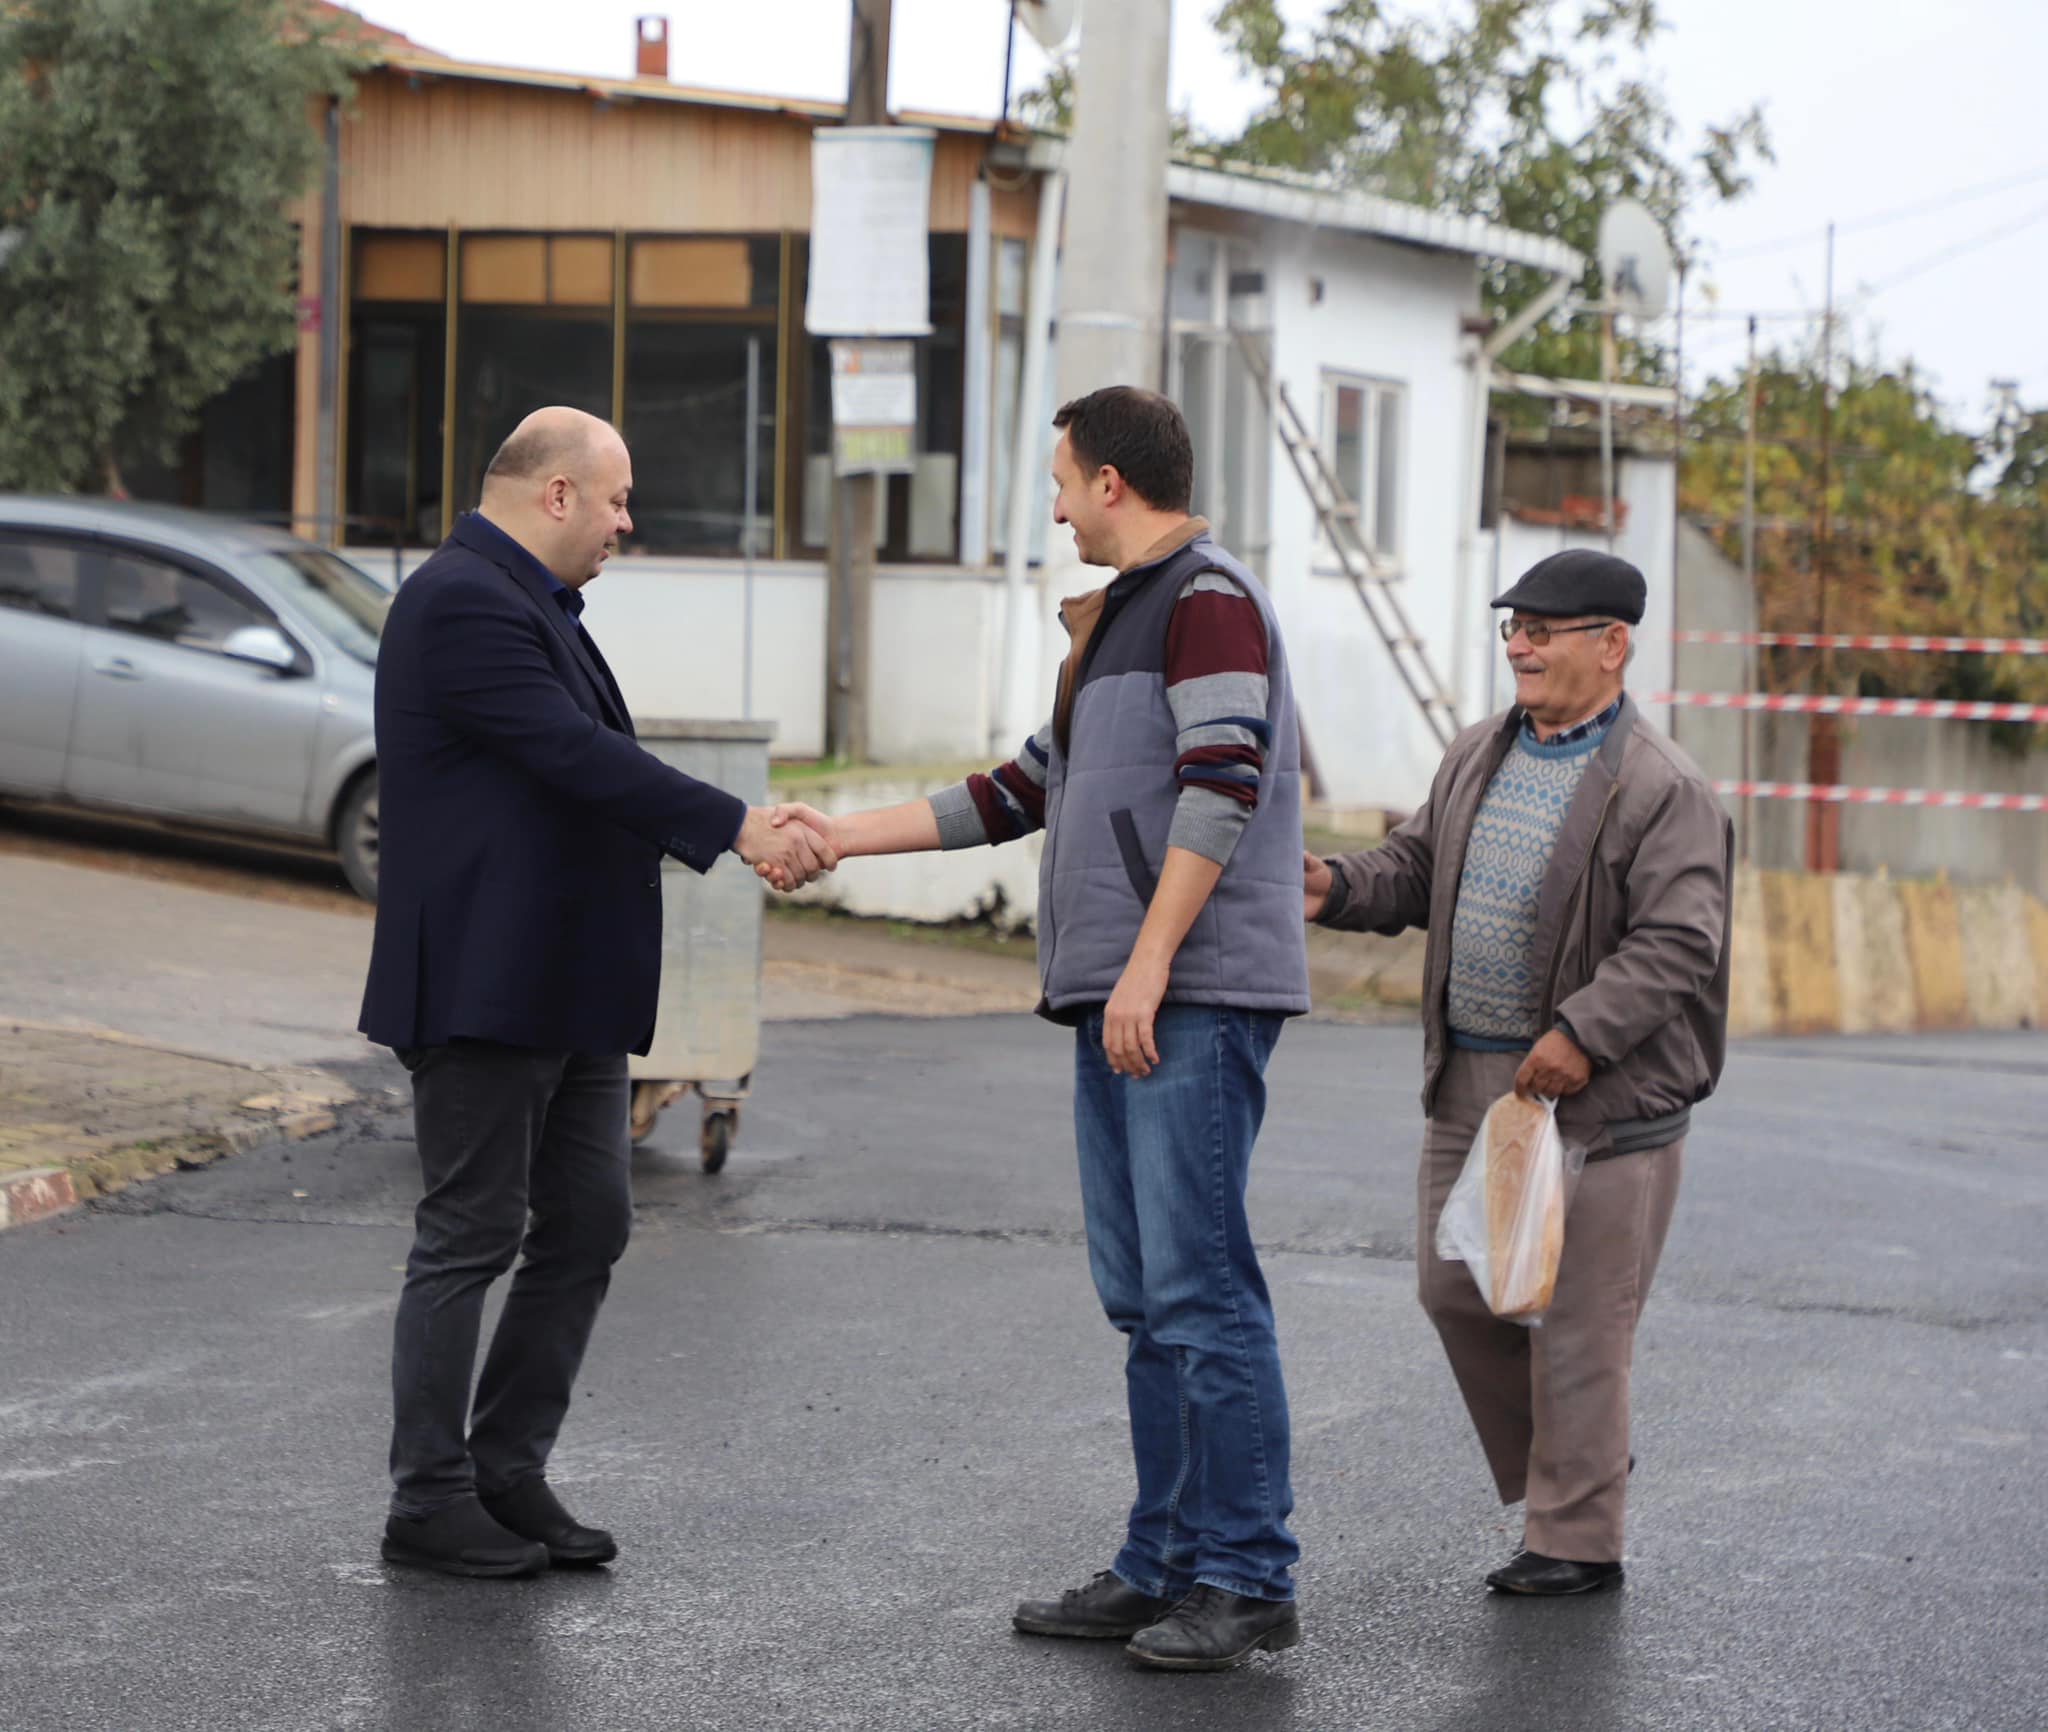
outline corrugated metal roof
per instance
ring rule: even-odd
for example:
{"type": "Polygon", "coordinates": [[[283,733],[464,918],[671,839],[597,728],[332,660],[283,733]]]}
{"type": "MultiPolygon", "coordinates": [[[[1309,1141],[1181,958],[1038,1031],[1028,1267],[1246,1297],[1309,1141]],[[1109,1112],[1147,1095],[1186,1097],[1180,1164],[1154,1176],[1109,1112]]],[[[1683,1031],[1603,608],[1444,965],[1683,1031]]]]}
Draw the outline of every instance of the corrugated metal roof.
{"type": "MultiPolygon", "coordinates": [[[[598,100],[620,103],[642,101],[710,107],[772,114],[781,113],[809,120],[836,120],[843,116],[846,106],[840,102],[716,90],[687,86],[652,77],[617,79],[448,60],[419,49],[378,53],[378,63],[386,69],[423,78],[446,78],[584,93],[598,100]]],[[[902,124],[941,131],[991,135],[997,130],[993,120],[903,110],[893,117],[902,124]]]]}
{"type": "Polygon", "coordinates": [[[1175,162],[1168,170],[1168,194],[1187,203],[1229,209],[1310,226],[1339,229],[1428,248],[1490,258],[1558,273],[1579,274],[1586,265],[1582,255],[1561,241],[1493,224],[1482,219],[1409,204],[1368,193],[1321,188],[1291,176],[1237,166],[1213,167],[1175,162]]]}
{"type": "MultiPolygon", "coordinates": [[[[1297,174],[1207,160],[1178,160],[1168,167],[1168,196],[1181,202],[1362,235],[1573,275],[1584,271],[1584,257],[1565,243],[1471,217],[1409,204],[1374,194],[1329,188],[1297,174]]],[[[1064,166],[1068,145],[1064,138],[1041,134],[1030,144],[1029,165],[1040,170],[1064,166]]]]}

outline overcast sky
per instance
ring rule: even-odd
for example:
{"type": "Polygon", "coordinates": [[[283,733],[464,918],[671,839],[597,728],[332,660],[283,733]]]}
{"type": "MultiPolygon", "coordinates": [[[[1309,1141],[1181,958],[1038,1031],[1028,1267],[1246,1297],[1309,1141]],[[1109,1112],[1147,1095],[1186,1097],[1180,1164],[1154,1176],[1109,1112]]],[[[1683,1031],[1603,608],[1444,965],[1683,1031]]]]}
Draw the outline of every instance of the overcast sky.
{"type": "MultiPolygon", "coordinates": [[[[1779,158],[1739,205],[1697,213],[1711,282],[1688,288],[1687,308],[1716,317],[1687,323],[1688,361],[1720,372],[1742,365],[1745,312],[1816,314],[1823,303],[1825,225],[1837,222],[1836,291],[1858,348],[1914,357],[1968,425],[1986,419],[1992,378],[2016,379],[2023,404],[2048,407],[2048,346],[2038,302],[2048,271],[2048,131],[2040,125],[2048,47],[2048,7],[2039,0],[1861,0],[1853,9],[1819,0],[1663,0],[1670,23],[1654,59],[1687,134],[1753,101],[1763,101],[1779,158]]],[[[620,76],[632,70],[635,14],[666,10],[672,21],[672,75],[679,83],[831,98],[844,95],[849,0],[358,0],[369,17],[456,58],[620,76]]],[[[993,115],[1001,104],[1006,0],[896,0],[892,95],[895,107],[993,115]]],[[[1208,25],[1215,0],[1175,0],[1173,101],[1209,131],[1234,129],[1257,102],[1257,90],[1236,75],[1208,25]]],[[[1041,76],[1044,59],[1019,32],[1018,85],[1041,76]]],[[[1321,0],[1285,0],[1288,17],[1303,22],[1322,11],[1321,0]]],[[[1763,334],[1787,338],[1814,325],[1773,316],[1763,334]]]]}

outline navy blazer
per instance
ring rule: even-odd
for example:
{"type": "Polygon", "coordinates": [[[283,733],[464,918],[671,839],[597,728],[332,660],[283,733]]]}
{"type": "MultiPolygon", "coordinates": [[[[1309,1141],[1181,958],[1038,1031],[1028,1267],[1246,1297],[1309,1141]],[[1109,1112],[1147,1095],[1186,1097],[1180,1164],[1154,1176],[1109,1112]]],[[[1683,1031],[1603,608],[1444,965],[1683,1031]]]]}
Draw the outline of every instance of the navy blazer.
{"type": "Polygon", "coordinates": [[[459,1037],[594,1054],[645,1053],[652,1037],[660,973],[662,855],[706,872],[735,840],[747,809],[741,800],[665,765],[636,744],[623,696],[587,631],[550,595],[546,568],[486,521],[465,514],[444,543],[397,592],[385,625],[377,668],[375,706],[381,854],[374,940],[360,1028],[373,1041],[397,1048],[437,1045],[459,1037]]]}

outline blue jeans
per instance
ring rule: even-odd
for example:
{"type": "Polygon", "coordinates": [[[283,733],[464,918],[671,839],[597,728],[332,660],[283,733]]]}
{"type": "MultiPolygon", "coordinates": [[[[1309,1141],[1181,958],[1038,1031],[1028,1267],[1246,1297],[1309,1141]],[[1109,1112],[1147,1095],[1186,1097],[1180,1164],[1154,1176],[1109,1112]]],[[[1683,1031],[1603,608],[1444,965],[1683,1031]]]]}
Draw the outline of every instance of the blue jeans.
{"type": "Polygon", "coordinates": [[[1264,1071],[1283,1024],[1279,1014],[1168,1003],[1155,1016],[1154,1034],[1161,1061],[1145,1079],[1121,1078],[1109,1069],[1103,1050],[1103,1013],[1093,1010],[1077,1032],[1075,1113],[1081,1184],[1092,1274],[1109,1321],[1129,1338],[1125,1373],[1138,1489],[1114,1572],[1132,1587],[1152,1596],[1178,1600],[1199,1582],[1242,1595],[1288,1601],[1299,1548],[1290,1531],[1289,1422],[1271,1304],[1252,1241],[1244,1204],[1250,1157],[1265,1107],[1264,1071]]]}

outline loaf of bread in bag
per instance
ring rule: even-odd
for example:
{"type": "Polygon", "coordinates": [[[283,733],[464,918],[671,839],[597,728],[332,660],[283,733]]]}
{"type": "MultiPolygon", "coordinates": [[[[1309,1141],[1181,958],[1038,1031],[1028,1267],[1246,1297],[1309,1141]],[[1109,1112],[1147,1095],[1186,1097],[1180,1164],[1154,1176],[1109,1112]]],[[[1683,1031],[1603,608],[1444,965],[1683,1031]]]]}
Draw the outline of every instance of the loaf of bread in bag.
{"type": "Polygon", "coordinates": [[[1541,1256],[1518,1272],[1512,1265],[1511,1244],[1519,1206],[1552,1114],[1542,1103],[1510,1094],[1496,1102],[1486,1119],[1487,1152],[1485,1194],[1489,1257],[1490,1307],[1498,1317],[1516,1317],[1540,1312],[1550,1305],[1562,1243],[1564,1210],[1561,1184],[1551,1187],[1541,1221],[1541,1256]]]}

